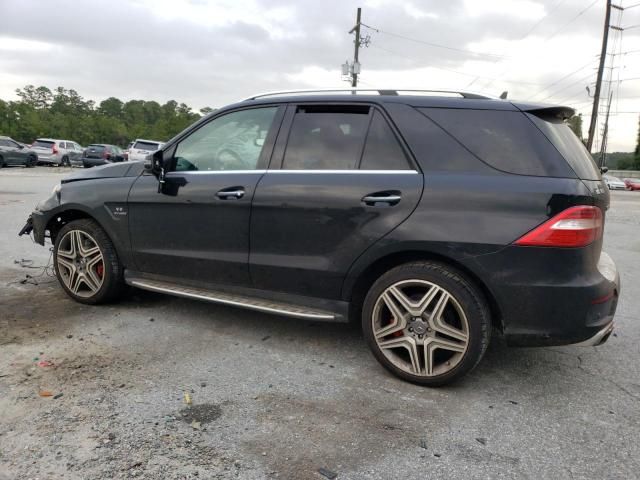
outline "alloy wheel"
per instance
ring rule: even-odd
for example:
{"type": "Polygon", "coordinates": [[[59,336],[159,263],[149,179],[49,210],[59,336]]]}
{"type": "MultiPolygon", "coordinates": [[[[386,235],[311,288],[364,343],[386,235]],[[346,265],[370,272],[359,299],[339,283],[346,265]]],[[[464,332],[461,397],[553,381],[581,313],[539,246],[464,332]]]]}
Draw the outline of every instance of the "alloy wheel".
{"type": "Polygon", "coordinates": [[[104,279],[104,260],[103,255],[95,239],[86,232],[79,230],[69,230],[60,241],[56,254],[56,265],[65,286],[75,295],[86,298],[94,295],[101,289],[104,279]]]}
{"type": "Polygon", "coordinates": [[[460,304],[449,291],[433,283],[423,280],[414,279],[397,282],[384,290],[375,303],[371,318],[375,340],[380,350],[389,361],[405,372],[415,376],[430,377],[444,374],[455,368],[463,358],[469,345],[469,326],[467,318],[460,304]]]}

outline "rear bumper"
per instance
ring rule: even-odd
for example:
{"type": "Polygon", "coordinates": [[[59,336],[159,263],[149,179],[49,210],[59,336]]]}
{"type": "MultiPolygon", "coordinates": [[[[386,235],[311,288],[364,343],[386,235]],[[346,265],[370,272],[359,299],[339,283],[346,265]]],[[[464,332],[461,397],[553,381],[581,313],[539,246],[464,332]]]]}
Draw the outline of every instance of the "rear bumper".
{"type": "Polygon", "coordinates": [[[620,278],[615,264],[605,252],[601,253],[597,262],[590,259],[598,253],[599,247],[592,246],[581,249],[551,249],[509,246],[500,252],[476,258],[489,281],[488,286],[496,301],[506,342],[514,346],[551,346],[583,343],[588,344],[599,344],[606,340],[611,332],[620,290],[620,278]]]}
{"type": "Polygon", "coordinates": [[[598,346],[606,342],[609,337],[614,329],[614,323],[612,320],[608,325],[604,327],[600,330],[592,337],[582,342],[578,343],[574,345],[581,346],[598,346]]]}

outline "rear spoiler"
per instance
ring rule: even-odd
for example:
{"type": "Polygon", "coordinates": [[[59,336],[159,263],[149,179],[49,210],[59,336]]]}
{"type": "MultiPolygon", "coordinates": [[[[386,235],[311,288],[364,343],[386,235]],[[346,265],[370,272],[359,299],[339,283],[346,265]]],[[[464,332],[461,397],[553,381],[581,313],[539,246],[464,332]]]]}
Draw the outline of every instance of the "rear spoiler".
{"type": "Polygon", "coordinates": [[[556,106],[540,104],[534,104],[514,103],[514,105],[523,112],[530,113],[539,117],[550,117],[564,120],[572,117],[576,112],[573,108],[562,106],[556,106]]]}

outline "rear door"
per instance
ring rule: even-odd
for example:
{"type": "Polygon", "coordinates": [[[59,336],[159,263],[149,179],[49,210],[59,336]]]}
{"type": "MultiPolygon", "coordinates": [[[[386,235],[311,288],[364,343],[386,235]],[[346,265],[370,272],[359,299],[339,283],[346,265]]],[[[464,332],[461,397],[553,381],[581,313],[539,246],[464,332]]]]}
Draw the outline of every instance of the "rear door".
{"type": "Polygon", "coordinates": [[[258,184],[254,198],[251,217],[250,270],[254,286],[258,288],[338,300],[345,276],[353,262],[370,246],[406,219],[416,206],[422,191],[423,178],[395,133],[384,113],[376,107],[360,104],[342,104],[322,105],[290,105],[274,151],[270,168],[258,184]]]}

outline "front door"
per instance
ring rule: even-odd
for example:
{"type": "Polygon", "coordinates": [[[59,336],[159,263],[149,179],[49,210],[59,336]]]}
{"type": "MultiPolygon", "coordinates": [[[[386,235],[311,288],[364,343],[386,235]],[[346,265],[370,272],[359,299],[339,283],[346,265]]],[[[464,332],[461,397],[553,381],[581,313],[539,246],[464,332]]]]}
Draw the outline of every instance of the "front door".
{"type": "Polygon", "coordinates": [[[141,272],[161,275],[189,281],[249,286],[248,263],[249,223],[251,204],[257,183],[265,171],[281,115],[277,106],[267,106],[224,113],[214,118],[169,147],[165,152],[174,152],[169,162],[171,171],[166,174],[164,193],[158,193],[158,182],[155,176],[144,174],[135,182],[129,196],[129,224],[133,252],[137,267],[141,272]]]}
{"type": "Polygon", "coordinates": [[[360,105],[315,105],[290,106],[275,148],[271,169],[261,179],[254,198],[251,225],[250,271],[255,287],[322,298],[339,299],[346,274],[358,256],[407,218],[418,202],[423,189],[423,178],[399,141],[382,111],[372,106],[360,105]]]}

